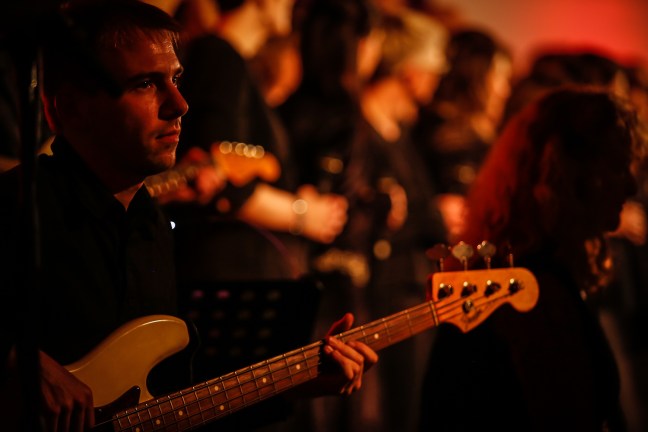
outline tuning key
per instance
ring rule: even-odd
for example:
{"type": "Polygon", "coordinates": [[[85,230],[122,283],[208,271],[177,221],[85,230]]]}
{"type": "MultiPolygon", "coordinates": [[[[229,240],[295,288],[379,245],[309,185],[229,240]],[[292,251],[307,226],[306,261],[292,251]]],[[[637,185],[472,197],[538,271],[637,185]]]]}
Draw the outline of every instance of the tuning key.
{"type": "Polygon", "coordinates": [[[479,254],[484,260],[486,264],[487,269],[491,269],[491,261],[496,252],[496,248],[495,245],[487,241],[483,241],[477,246],[477,250],[479,254]]]}
{"type": "Polygon", "coordinates": [[[437,300],[441,300],[448,297],[453,294],[454,290],[452,285],[441,283],[438,288],[437,295],[437,300]]]}
{"type": "Polygon", "coordinates": [[[487,298],[501,289],[501,285],[497,282],[495,282],[491,280],[487,280],[486,283],[486,287],[484,293],[487,298]]]}
{"type": "Polygon", "coordinates": [[[472,246],[462,241],[461,241],[452,248],[452,252],[453,256],[459,260],[464,266],[464,270],[467,270],[468,264],[468,260],[474,255],[474,250],[472,246]]]}
{"type": "Polygon", "coordinates": [[[439,271],[444,271],[444,261],[450,253],[450,251],[447,245],[439,243],[430,248],[426,250],[426,255],[430,260],[438,262],[439,267],[439,271]]]}
{"type": "Polygon", "coordinates": [[[462,288],[461,297],[467,297],[473,294],[477,291],[477,286],[474,284],[467,281],[465,281],[462,288]]]}
{"type": "Polygon", "coordinates": [[[509,267],[514,267],[514,258],[513,249],[509,242],[505,246],[506,255],[509,267]]]}
{"type": "Polygon", "coordinates": [[[517,280],[513,278],[512,277],[509,281],[509,285],[508,287],[509,291],[512,295],[516,293],[522,289],[521,283],[517,280]]]}

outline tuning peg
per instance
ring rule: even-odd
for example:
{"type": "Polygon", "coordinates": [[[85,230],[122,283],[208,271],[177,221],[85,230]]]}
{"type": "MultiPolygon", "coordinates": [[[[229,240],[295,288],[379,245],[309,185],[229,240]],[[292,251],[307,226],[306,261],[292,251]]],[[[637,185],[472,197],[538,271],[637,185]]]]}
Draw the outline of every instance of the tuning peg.
{"type": "Polygon", "coordinates": [[[519,281],[513,278],[512,277],[509,281],[509,292],[512,294],[514,294],[521,290],[522,287],[519,281]]]}
{"type": "Polygon", "coordinates": [[[430,260],[438,262],[439,271],[444,271],[444,261],[450,253],[450,251],[447,245],[439,243],[430,248],[426,250],[426,255],[430,260]]]}
{"type": "Polygon", "coordinates": [[[461,241],[452,248],[452,252],[453,256],[459,260],[464,266],[464,270],[467,270],[468,264],[468,260],[474,255],[474,250],[472,246],[462,241],[461,241]]]}
{"type": "Polygon", "coordinates": [[[484,293],[486,297],[488,297],[499,291],[501,289],[501,285],[497,282],[491,280],[487,280],[486,283],[486,287],[484,293]]]}
{"type": "Polygon", "coordinates": [[[477,292],[477,287],[475,284],[471,283],[468,281],[464,281],[462,288],[461,295],[461,297],[467,297],[477,292]]]}
{"type": "Polygon", "coordinates": [[[505,246],[506,255],[508,264],[510,268],[514,267],[514,258],[513,249],[511,245],[507,242],[505,246]]]}
{"type": "Polygon", "coordinates": [[[452,285],[451,285],[440,283],[437,292],[437,299],[440,300],[444,299],[444,298],[448,297],[454,293],[454,289],[452,285]]]}
{"type": "Polygon", "coordinates": [[[486,264],[487,269],[491,269],[491,258],[496,254],[496,249],[495,245],[487,241],[482,241],[477,247],[478,254],[483,258],[486,264]]]}

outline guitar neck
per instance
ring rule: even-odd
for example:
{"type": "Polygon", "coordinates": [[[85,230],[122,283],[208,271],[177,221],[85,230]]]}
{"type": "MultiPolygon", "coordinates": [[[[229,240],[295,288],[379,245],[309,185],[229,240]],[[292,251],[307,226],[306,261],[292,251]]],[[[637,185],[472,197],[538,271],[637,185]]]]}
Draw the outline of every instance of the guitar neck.
{"type": "MultiPolygon", "coordinates": [[[[311,380],[319,375],[322,362],[322,348],[325,341],[318,341],[306,346],[199,384],[191,388],[159,398],[142,403],[134,408],[121,412],[112,418],[114,430],[123,431],[150,430],[142,428],[143,424],[157,430],[189,430],[226,416],[311,380]]],[[[438,325],[440,320],[431,301],[353,329],[335,336],[344,341],[359,340],[377,351],[438,325]]]]}

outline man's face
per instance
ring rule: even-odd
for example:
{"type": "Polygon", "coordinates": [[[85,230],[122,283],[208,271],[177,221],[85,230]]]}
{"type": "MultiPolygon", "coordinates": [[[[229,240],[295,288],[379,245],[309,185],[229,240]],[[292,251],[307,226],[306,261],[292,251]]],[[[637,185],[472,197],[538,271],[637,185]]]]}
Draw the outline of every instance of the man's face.
{"type": "Polygon", "coordinates": [[[99,57],[102,63],[122,88],[122,94],[116,98],[103,91],[91,95],[81,94],[76,112],[78,120],[76,127],[83,131],[78,135],[84,142],[76,146],[88,149],[84,151],[103,172],[134,181],[140,181],[146,176],[166,170],[174,165],[181,125],[181,118],[187,111],[188,107],[177,86],[182,69],[170,39],[166,38],[153,39],[142,35],[127,47],[102,51],[99,57]]]}

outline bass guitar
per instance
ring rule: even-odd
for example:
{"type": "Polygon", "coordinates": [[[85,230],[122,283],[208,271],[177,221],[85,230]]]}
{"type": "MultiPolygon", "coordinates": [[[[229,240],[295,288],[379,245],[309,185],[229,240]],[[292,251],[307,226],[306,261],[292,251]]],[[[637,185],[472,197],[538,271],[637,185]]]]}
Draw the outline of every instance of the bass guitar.
{"type": "MultiPolygon", "coordinates": [[[[185,348],[190,341],[185,321],[171,316],[155,315],[134,320],[121,327],[82,359],[68,366],[68,370],[92,389],[96,408],[97,430],[140,432],[147,431],[187,431],[219,419],[313,379],[321,373],[323,341],[319,341],[171,394],[154,398],[146,388],[146,378],[151,369],[161,361],[185,348]]],[[[508,268],[434,273],[428,279],[432,299],[424,303],[336,335],[342,341],[361,341],[377,351],[444,323],[451,323],[466,333],[476,327],[502,305],[509,304],[522,313],[535,307],[539,295],[537,282],[532,273],[523,268],[508,268]]]]}

